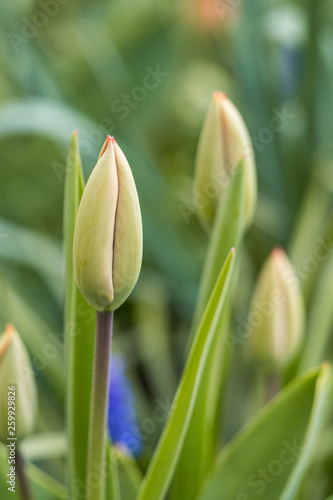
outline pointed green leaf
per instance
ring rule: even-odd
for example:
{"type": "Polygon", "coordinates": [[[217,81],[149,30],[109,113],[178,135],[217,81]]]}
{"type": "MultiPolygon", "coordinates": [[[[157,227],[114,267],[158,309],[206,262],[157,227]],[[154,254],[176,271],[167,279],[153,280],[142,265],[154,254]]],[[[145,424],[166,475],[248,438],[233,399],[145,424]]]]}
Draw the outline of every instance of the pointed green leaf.
{"type": "Polygon", "coordinates": [[[122,498],[128,500],[135,500],[139,490],[143,477],[141,470],[135,460],[134,457],[126,452],[122,452],[122,450],[116,450],[117,457],[118,461],[118,469],[120,488],[122,498]]]}
{"type": "Polygon", "coordinates": [[[196,334],[181,381],[176,394],[169,417],[152,460],[137,496],[137,500],[162,500],[167,491],[181,451],[198,393],[200,382],[205,372],[209,368],[207,365],[209,350],[219,332],[219,327],[226,307],[226,303],[234,261],[234,249],[229,254],[223,267],[196,334]]]}
{"type": "Polygon", "coordinates": [[[116,454],[109,441],[107,444],[106,457],[107,465],[105,477],[106,485],[105,491],[107,500],[120,500],[121,496],[120,495],[120,489],[118,471],[118,466],[116,454]]]}
{"type": "MultiPolygon", "coordinates": [[[[196,500],[253,500],[265,498],[272,500],[279,500],[282,493],[294,490],[304,476],[310,453],[306,446],[311,447],[319,429],[324,404],[327,399],[328,382],[327,367],[306,373],[294,381],[282,391],[239,433],[221,453],[196,500]],[[290,489],[285,490],[288,478],[290,478],[290,489]]],[[[282,497],[290,499],[294,497],[282,497]]]]}
{"type": "Polygon", "coordinates": [[[76,496],[76,489],[85,484],[87,461],[87,456],[90,403],[95,331],[95,312],[82,297],[75,283],[73,267],[73,239],[76,216],[84,185],[82,170],[78,146],[77,134],[75,132],[71,139],[67,161],[65,181],[64,210],[64,237],[65,259],[65,313],[64,317],[68,368],[67,428],[69,445],[68,453],[70,485],[72,495],[76,496]]]}
{"type": "MultiPolygon", "coordinates": [[[[211,467],[214,460],[217,446],[218,433],[217,422],[220,422],[220,411],[223,397],[222,393],[225,385],[232,348],[228,342],[227,333],[227,317],[220,327],[220,335],[216,336],[209,353],[208,367],[201,379],[198,396],[193,412],[189,428],[175,474],[172,490],[173,498],[178,498],[180,494],[183,500],[192,500],[197,493],[204,478],[211,467]]],[[[229,183],[219,204],[218,211],[215,219],[203,272],[194,322],[194,327],[206,304],[223,261],[231,246],[239,245],[244,230],[244,169],[243,160],[230,178],[229,183]]]]}

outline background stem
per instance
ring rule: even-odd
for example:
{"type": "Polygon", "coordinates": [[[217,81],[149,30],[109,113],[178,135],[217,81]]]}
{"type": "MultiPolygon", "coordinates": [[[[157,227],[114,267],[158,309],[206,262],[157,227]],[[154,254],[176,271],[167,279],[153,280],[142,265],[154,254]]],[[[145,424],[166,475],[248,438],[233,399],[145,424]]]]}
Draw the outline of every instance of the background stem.
{"type": "Polygon", "coordinates": [[[19,450],[17,448],[16,453],[16,469],[20,488],[21,496],[22,500],[32,500],[32,497],[29,483],[25,473],[25,464],[24,459],[19,450]]]}
{"type": "Polygon", "coordinates": [[[105,454],[106,448],[105,444],[106,434],[106,419],[108,399],[109,376],[111,352],[112,331],[113,319],[113,312],[105,311],[101,312],[97,312],[97,320],[94,361],[94,369],[92,387],[89,434],[88,456],[87,477],[87,500],[102,500],[104,496],[105,484],[105,466],[106,458],[105,454]]]}

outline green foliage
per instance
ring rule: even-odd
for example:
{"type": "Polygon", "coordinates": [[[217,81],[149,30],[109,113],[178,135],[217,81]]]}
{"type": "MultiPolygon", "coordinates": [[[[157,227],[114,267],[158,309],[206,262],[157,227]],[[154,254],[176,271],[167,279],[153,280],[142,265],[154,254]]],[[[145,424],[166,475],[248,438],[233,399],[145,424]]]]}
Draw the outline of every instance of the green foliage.
{"type": "MultiPolygon", "coordinates": [[[[333,500],[333,444],[331,373],[324,361],[333,361],[332,278],[333,151],[332,132],[333,100],[332,11],[330,2],[203,1],[172,2],[147,0],[44,2],[55,7],[55,15],[46,14],[39,1],[23,0],[0,4],[0,290],[0,332],[12,321],[27,346],[36,374],[40,406],[36,432],[20,443],[34,500],[69,499],[85,483],[95,323],[95,312],[85,303],[74,282],[72,256],[74,222],[84,186],[107,134],[115,135],[133,170],[142,209],[144,236],[144,260],[140,279],[130,299],[120,308],[115,321],[114,350],[126,357],[129,375],[135,391],[144,451],[138,458],[108,443],[107,455],[106,500],[215,500],[254,500],[333,500]],[[219,206],[213,229],[209,237],[201,230],[192,196],[193,166],[201,126],[213,90],[225,91],[241,112],[253,142],[259,181],[258,210],[246,235],[242,223],[243,178],[240,166],[219,206]],[[260,374],[247,350],[249,304],[258,270],[275,245],[285,247],[303,288],[307,315],[305,338],[298,358],[289,366],[273,400],[269,401],[266,374],[260,374]],[[281,470],[280,454],[295,442],[303,448],[301,454],[281,470]],[[232,246],[236,248],[236,259],[219,274],[232,246]],[[168,408],[174,400],[171,412],[155,420],[160,401],[168,408]],[[40,11],[48,18],[45,26],[35,27],[40,11]],[[72,136],[67,162],[65,158],[69,138],[75,128],[79,134],[72,136]],[[260,468],[269,470],[268,481],[258,475],[260,468]],[[16,46],[12,34],[22,37],[16,46]],[[257,487],[249,485],[251,476],[257,487]]],[[[6,445],[0,444],[0,499],[21,498],[7,491],[6,476],[8,469],[6,445]]]]}

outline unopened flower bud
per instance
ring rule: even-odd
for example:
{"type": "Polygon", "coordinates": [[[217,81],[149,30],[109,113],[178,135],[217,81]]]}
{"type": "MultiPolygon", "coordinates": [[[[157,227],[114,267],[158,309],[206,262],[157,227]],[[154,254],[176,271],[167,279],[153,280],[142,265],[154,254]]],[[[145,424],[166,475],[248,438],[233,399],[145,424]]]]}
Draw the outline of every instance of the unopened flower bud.
{"type": "Polygon", "coordinates": [[[302,342],[304,326],[304,305],[299,283],[295,272],[284,251],[279,248],[275,248],[264,264],[259,276],[254,293],[250,312],[248,320],[250,349],[253,358],[268,368],[278,368],[287,365],[298,352],[302,342]]]}
{"type": "Polygon", "coordinates": [[[74,255],[74,270],[77,283],[82,295],[92,307],[99,311],[117,309],[128,297],[135,285],[139,275],[142,259],[142,225],[140,207],[135,184],[129,165],[123,153],[113,138],[108,137],[103,146],[97,163],[86,185],[79,208],[75,227],[73,251],[74,255]]]}
{"type": "Polygon", "coordinates": [[[247,226],[253,219],[256,203],[257,194],[256,171],[253,150],[250,137],[245,124],[238,110],[224,93],[214,92],[203,126],[200,136],[196,158],[194,188],[194,206],[203,225],[207,230],[212,226],[214,219],[218,202],[229,183],[230,177],[237,168],[243,158],[244,161],[245,189],[244,199],[246,221],[247,226]]]}
{"type": "Polygon", "coordinates": [[[19,438],[23,437],[33,431],[35,425],[37,414],[37,392],[34,375],[28,353],[20,336],[12,325],[6,325],[5,331],[0,337],[0,438],[5,439],[12,437],[19,438]]]}

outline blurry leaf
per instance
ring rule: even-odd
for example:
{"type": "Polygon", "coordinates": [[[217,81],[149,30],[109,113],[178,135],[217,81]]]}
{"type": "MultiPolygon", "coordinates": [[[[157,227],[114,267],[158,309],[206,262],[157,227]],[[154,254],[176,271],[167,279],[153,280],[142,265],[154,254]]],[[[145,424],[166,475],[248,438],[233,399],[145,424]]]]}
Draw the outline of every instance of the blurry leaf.
{"type": "MultiPolygon", "coordinates": [[[[74,129],[81,127],[90,130],[95,128],[94,122],[81,113],[60,102],[44,98],[27,98],[22,100],[12,101],[0,107],[0,139],[15,135],[29,135],[36,134],[66,144],[74,129]]],[[[91,150],[92,146],[88,144],[91,150]]]]}
{"type": "Polygon", "coordinates": [[[61,244],[37,232],[9,221],[0,218],[0,259],[6,261],[10,261],[28,266],[39,272],[42,278],[46,281],[48,286],[60,303],[61,299],[63,282],[63,276],[61,244]]]}
{"type": "Polygon", "coordinates": [[[291,261],[296,269],[300,270],[301,283],[304,294],[308,300],[311,296],[311,291],[317,275],[316,268],[314,271],[305,273],[306,278],[304,279],[302,271],[307,265],[309,259],[314,259],[318,245],[318,241],[326,232],[331,216],[329,210],[332,200],[332,195],[326,188],[315,180],[312,180],[309,187],[306,192],[297,217],[289,248],[289,253],[291,261]]]}
{"type": "Polygon", "coordinates": [[[165,497],[182,448],[198,392],[200,382],[206,370],[210,368],[208,364],[210,347],[219,333],[219,326],[226,309],[226,303],[234,261],[234,251],[230,251],[216,284],[195,337],[180,384],[176,393],[169,417],[138,494],[137,500],[160,500],[165,497]]]}
{"type": "Polygon", "coordinates": [[[41,434],[37,434],[27,437],[21,442],[20,447],[22,453],[26,459],[31,461],[50,460],[61,457],[62,458],[66,456],[67,452],[67,441],[64,432],[60,431],[54,431],[41,434]]]}
{"type": "Polygon", "coordinates": [[[120,490],[118,472],[118,468],[117,459],[115,455],[115,452],[109,442],[107,442],[107,446],[106,457],[107,462],[106,477],[105,476],[106,484],[106,489],[105,487],[106,495],[106,500],[120,500],[120,490]]]}
{"type": "Polygon", "coordinates": [[[140,359],[149,378],[149,381],[156,395],[163,399],[175,394],[177,385],[176,376],[171,356],[170,348],[168,306],[168,297],[165,288],[158,278],[150,274],[147,276],[141,277],[135,292],[136,296],[134,308],[136,327],[138,331],[138,340],[137,340],[140,359]]]}
{"type": "Polygon", "coordinates": [[[95,332],[95,312],[86,302],[81,295],[75,282],[73,266],[73,240],[76,216],[84,185],[77,134],[73,133],[71,140],[67,159],[65,183],[64,208],[64,238],[65,260],[65,308],[64,319],[68,373],[67,398],[67,427],[69,444],[68,449],[69,471],[71,494],[77,496],[76,489],[80,483],[85,485],[87,464],[89,420],[90,410],[90,397],[92,380],[95,332]]]}
{"type": "MultiPolygon", "coordinates": [[[[261,498],[263,493],[271,500],[279,500],[284,492],[289,495],[288,477],[290,477],[290,488],[296,490],[299,486],[309,464],[314,444],[318,435],[327,401],[330,369],[327,365],[322,368],[309,372],[293,382],[282,391],[227,445],[218,458],[214,467],[204,484],[197,500],[220,500],[223,493],[223,500],[248,499],[255,500],[261,498]]],[[[281,498],[295,498],[288,496],[281,498]]]]}
{"type": "Polygon", "coordinates": [[[316,283],[316,289],[311,301],[311,307],[309,312],[307,341],[306,341],[300,364],[300,371],[317,366],[323,361],[332,359],[332,351],[328,349],[330,344],[332,334],[333,322],[333,310],[331,302],[325,299],[331,296],[332,292],[333,274],[333,259],[331,255],[329,260],[322,264],[322,268],[316,283]]]}
{"type": "Polygon", "coordinates": [[[136,462],[135,458],[126,451],[124,452],[120,449],[117,448],[113,450],[117,458],[118,469],[121,497],[125,500],[135,500],[141,484],[143,477],[141,470],[136,462]]]}

